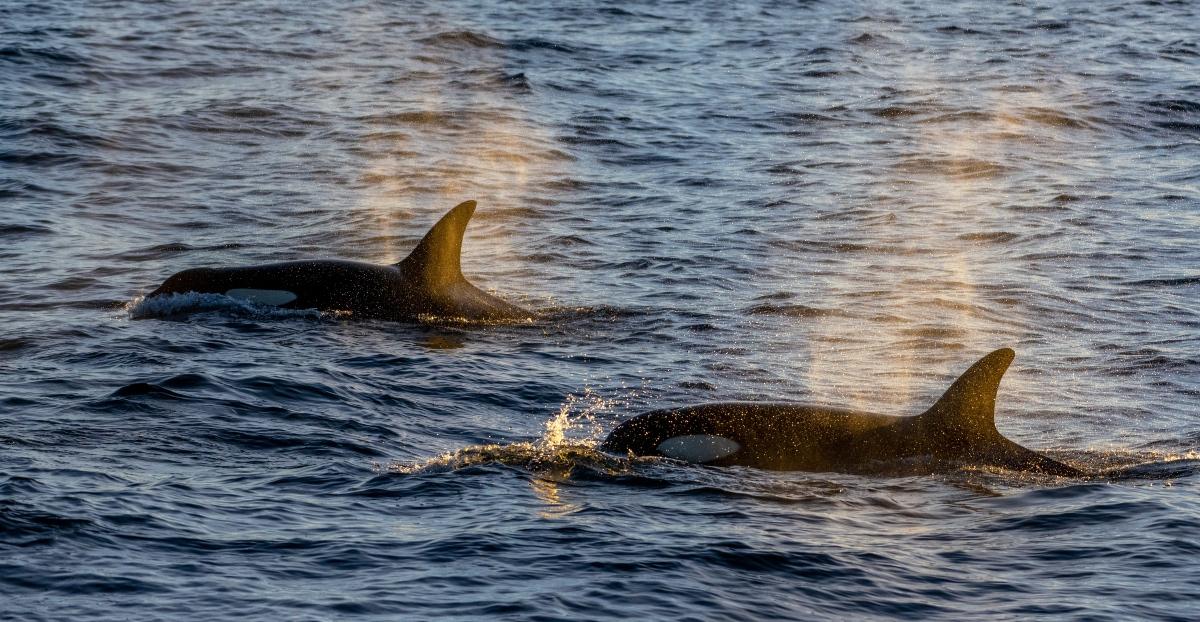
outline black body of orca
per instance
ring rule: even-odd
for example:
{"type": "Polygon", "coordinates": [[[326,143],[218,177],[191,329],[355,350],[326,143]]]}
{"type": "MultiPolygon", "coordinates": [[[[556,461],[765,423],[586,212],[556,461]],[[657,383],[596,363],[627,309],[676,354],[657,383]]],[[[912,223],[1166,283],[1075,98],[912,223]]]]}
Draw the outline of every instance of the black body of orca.
{"type": "Polygon", "coordinates": [[[1015,355],[1007,347],[988,354],[967,370],[929,410],[917,416],[899,417],[818,406],[787,403],[718,403],[647,412],[617,426],[600,446],[601,451],[638,456],[660,456],[716,466],[740,465],[775,470],[822,472],[906,474],[949,471],[965,466],[989,466],[1061,476],[1083,476],[1082,471],[1031,451],[1003,437],[995,427],[994,410],[999,382],[1015,355]]]}
{"type": "Polygon", "coordinates": [[[416,320],[426,316],[435,318],[495,321],[531,318],[533,314],[478,289],[463,277],[460,266],[460,254],[464,232],[476,206],[475,201],[466,201],[452,209],[435,224],[405,260],[390,266],[343,260],[310,260],[231,268],[198,268],[182,271],[170,277],[147,297],[186,292],[214,293],[285,308],[308,308],[349,313],[353,316],[397,320],[416,320]]]}

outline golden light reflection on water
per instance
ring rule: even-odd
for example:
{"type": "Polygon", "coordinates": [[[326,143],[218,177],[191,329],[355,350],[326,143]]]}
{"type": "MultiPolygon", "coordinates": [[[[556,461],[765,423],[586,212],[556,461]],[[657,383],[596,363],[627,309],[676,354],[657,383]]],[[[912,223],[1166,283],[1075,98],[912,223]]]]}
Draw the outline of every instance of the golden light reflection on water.
{"type": "Polygon", "coordinates": [[[568,501],[564,501],[560,493],[560,483],[555,480],[536,477],[530,480],[531,489],[534,494],[546,506],[537,514],[540,518],[552,520],[562,518],[580,510],[583,506],[568,501]]]}

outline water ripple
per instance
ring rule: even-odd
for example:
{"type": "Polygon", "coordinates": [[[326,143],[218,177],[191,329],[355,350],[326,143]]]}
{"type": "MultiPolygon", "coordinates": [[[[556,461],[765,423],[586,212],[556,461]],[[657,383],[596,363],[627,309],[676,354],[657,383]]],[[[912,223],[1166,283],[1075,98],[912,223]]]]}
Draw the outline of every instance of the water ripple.
{"type": "Polygon", "coordinates": [[[1200,22],[1194,3],[933,4],[793,3],[528,6],[492,3],[79,3],[0,4],[0,320],[0,572],[5,614],[16,619],[319,619],[367,615],[392,619],[861,619],[1186,619],[1198,599],[1195,403],[1200,394],[1197,230],[1200,22]],[[660,406],[746,398],[814,402],[896,414],[920,413],[978,353],[1004,345],[1020,353],[1000,390],[997,421],[1007,436],[1093,474],[1076,480],[970,468],[934,476],[868,477],[713,468],[599,453],[595,443],[627,417],[660,406]],[[401,260],[445,209],[470,198],[480,204],[463,244],[463,272],[475,283],[541,313],[522,325],[380,322],[195,294],[143,299],[165,276],[187,267],[337,257],[386,264],[401,260]]]}

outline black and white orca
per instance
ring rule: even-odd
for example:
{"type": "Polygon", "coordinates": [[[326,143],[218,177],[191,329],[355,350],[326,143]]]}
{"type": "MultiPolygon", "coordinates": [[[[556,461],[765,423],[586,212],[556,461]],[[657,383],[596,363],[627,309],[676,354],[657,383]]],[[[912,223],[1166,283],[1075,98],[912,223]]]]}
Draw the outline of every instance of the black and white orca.
{"type": "Polygon", "coordinates": [[[636,456],[660,456],[695,463],[720,466],[740,465],[772,470],[861,473],[927,473],[948,471],[967,466],[992,466],[1010,470],[1071,477],[1085,475],[1082,471],[1037,453],[1001,436],[994,423],[994,410],[1000,380],[1016,354],[1007,347],[988,354],[966,371],[929,410],[917,416],[899,417],[829,407],[787,403],[713,403],[644,413],[616,427],[601,445],[601,451],[636,456]]]}
{"type": "Polygon", "coordinates": [[[466,280],[461,271],[460,256],[464,232],[476,206],[475,201],[466,201],[453,208],[434,225],[407,258],[395,265],[380,265],[344,260],[306,260],[244,267],[188,269],[173,275],[147,297],[186,292],[215,293],[263,304],[287,308],[348,312],[351,316],[395,320],[416,320],[424,317],[476,321],[507,321],[531,318],[532,313],[482,291],[466,280]]]}

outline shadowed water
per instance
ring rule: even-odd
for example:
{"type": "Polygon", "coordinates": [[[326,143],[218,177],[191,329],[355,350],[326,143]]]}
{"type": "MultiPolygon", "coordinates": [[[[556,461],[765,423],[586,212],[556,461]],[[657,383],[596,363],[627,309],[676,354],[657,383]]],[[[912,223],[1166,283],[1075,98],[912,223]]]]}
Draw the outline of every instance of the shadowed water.
{"type": "Polygon", "coordinates": [[[1200,425],[1200,13],[1193,2],[748,3],[392,3],[0,2],[0,605],[0,619],[682,619],[1195,619],[1200,613],[1200,425]],[[1098,475],[1074,481],[975,468],[929,477],[873,477],[710,468],[600,454],[593,446],[619,422],[648,409],[708,401],[766,399],[834,404],[892,414],[919,414],[978,356],[1007,345],[1019,353],[1000,389],[996,422],[1006,437],[1098,475]],[[402,324],[264,307],[207,294],[144,302],[140,298],[182,268],[333,257],[388,264],[403,258],[441,213],[467,198],[480,201],[464,243],[463,270],[477,286],[542,314],[530,324],[402,324]]]}

